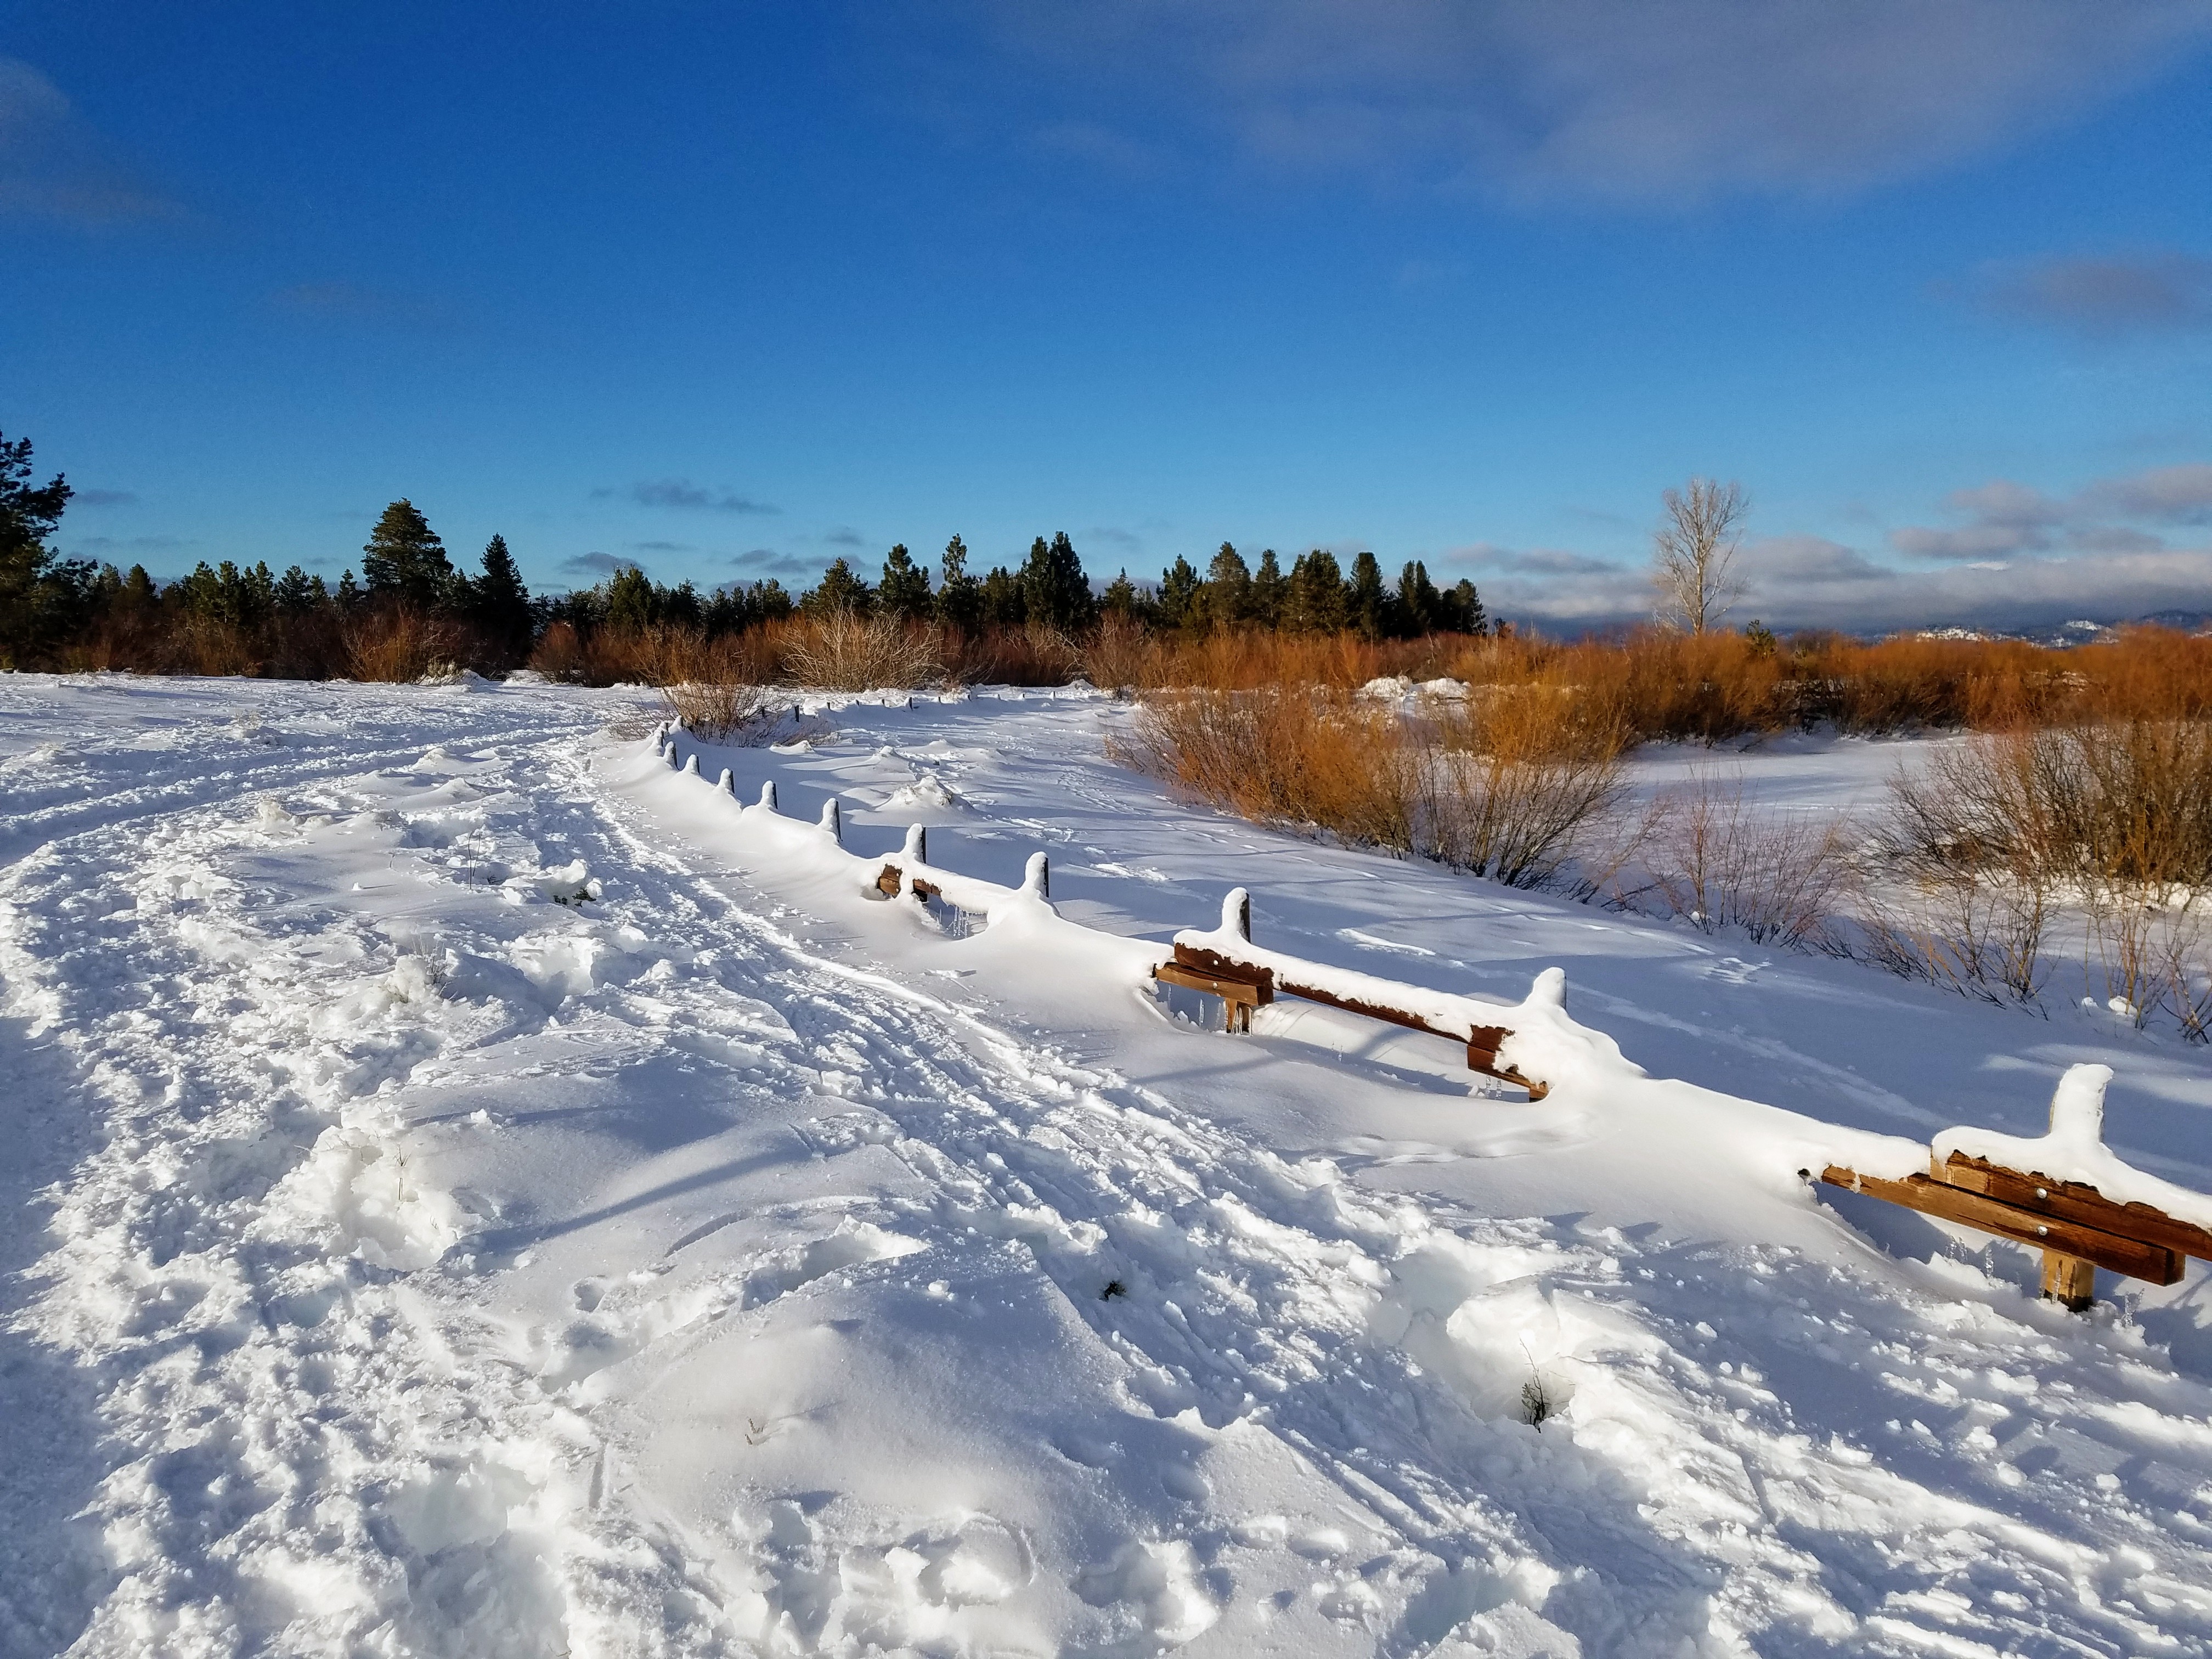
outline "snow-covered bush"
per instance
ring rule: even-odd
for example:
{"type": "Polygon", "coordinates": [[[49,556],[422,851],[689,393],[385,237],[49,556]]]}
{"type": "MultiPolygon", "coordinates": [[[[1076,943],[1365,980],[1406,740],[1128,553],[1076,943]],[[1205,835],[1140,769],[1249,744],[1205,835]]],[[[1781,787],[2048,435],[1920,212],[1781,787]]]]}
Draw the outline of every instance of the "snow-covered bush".
{"type": "Polygon", "coordinates": [[[772,700],[765,689],[757,685],[721,682],[684,681],[664,687],[662,696],[673,716],[693,735],[712,741],[750,744],[766,743],[782,714],[784,706],[772,700]]]}

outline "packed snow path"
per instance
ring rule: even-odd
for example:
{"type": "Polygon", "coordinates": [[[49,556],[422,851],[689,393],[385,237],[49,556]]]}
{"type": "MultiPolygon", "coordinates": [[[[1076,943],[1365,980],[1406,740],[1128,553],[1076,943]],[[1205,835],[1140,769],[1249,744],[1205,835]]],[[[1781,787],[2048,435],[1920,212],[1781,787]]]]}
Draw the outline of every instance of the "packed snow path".
{"type": "MultiPolygon", "coordinates": [[[[10,1651],[520,1654],[859,1650],[1565,1654],[2212,1652],[2212,1389],[2132,1322],[2069,1321],[1969,1259],[1891,1261],[1804,1198],[1717,1178],[1662,1226],[1608,1127],[1423,1091],[1418,1070],[1346,1067],[1306,1045],[1211,1039],[974,941],[928,937],[908,914],[824,902],[799,877],[719,846],[632,726],[601,733],[635,699],[538,690],[144,684],[10,681],[0,943],[9,1025],[11,1232],[0,1638],[10,1651]],[[1422,1127],[1370,1158],[1317,1152],[1326,1112],[1422,1127]],[[1459,1157],[1442,1149],[1472,1121],[1510,1127],[1459,1157]]],[[[978,705],[942,717],[1026,760],[1101,823],[1158,816],[1096,756],[1095,727],[978,705]]],[[[2163,1330],[2196,1330],[2197,1279],[2162,1294],[2163,1330]]],[[[1036,817],[969,808],[978,841],[1036,817]]],[[[870,732],[815,755],[888,753],[870,732]]]]}

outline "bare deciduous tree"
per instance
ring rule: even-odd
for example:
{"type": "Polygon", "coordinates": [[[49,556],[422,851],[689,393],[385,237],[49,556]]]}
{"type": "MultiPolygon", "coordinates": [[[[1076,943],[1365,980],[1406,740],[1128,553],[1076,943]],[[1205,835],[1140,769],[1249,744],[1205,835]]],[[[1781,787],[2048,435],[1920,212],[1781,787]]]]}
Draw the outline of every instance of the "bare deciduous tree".
{"type": "Polygon", "coordinates": [[[1743,591],[1744,583],[1734,574],[1734,562],[1741,543],[1740,530],[1751,502],[1740,484],[1692,477],[1685,491],[1668,489],[1662,496],[1667,520],[1655,533],[1653,580],[1658,594],[1658,614],[1662,621],[1699,635],[1718,623],[1743,591]]]}

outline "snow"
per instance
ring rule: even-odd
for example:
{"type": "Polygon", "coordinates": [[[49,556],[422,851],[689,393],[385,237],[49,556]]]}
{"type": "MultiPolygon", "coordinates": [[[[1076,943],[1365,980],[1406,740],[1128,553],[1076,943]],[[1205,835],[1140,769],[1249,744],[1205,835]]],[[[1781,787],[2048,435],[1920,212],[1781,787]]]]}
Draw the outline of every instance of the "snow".
{"type": "Polygon", "coordinates": [[[1938,1163],[1957,1152],[2056,1181],[2087,1184],[2117,1204],[2144,1204],[2200,1228],[2212,1228],[2212,1197],[2138,1170],[2114,1153],[2103,1141],[2104,1096],[2114,1073],[2109,1065],[2086,1063],[2070,1066],[2059,1081],[2051,1103],[2050,1131],[2045,1136],[2025,1139],[1968,1125],[1947,1130],[1935,1138],[1931,1150],[1938,1163]]]}
{"type": "MultiPolygon", "coordinates": [[[[1105,761],[1101,738],[1127,708],[1085,693],[820,698],[805,746],[720,749],[660,731],[648,696],[515,683],[390,688],[7,676],[0,683],[0,956],[6,1300],[0,1304],[0,1652],[111,1654],[1202,1653],[2190,1653],[2212,1650],[2212,1328],[2201,1263],[2169,1288],[2105,1279],[2087,1318],[2037,1300],[2033,1253],[1798,1178],[1823,1158],[1878,1175],[1926,1167],[1930,1133],[1963,1121],[2026,1139],[2069,1066],[2112,1066],[2108,1155],[2152,1179],[2208,1191],[2206,1056],[2100,1015],[2032,1020],[1875,975],[1259,830],[1170,799],[1105,761]],[[1490,1014],[1553,1093],[1538,1105],[1492,1097],[1453,1042],[1285,1001],[1234,1038],[1172,1018],[1146,971],[1245,886],[1261,948],[1490,1014]],[[884,862],[909,864],[979,926],[875,887],[884,862]]],[[[1832,799],[1912,752],[1894,744],[1743,757],[1788,799],[1832,799]]]]}

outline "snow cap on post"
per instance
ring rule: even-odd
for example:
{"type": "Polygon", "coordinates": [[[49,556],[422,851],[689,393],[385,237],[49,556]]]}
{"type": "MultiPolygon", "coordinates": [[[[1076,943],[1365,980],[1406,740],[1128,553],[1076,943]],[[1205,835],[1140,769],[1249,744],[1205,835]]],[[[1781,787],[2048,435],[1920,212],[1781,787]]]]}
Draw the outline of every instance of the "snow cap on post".
{"type": "Polygon", "coordinates": [[[1555,966],[1542,970],[1534,980],[1528,1001],[1532,1005],[1563,1009],[1565,987],[1564,969],[1555,966]]]}
{"type": "Polygon", "coordinates": [[[758,805],[772,811],[777,809],[777,794],[775,783],[772,779],[763,782],[758,799],[758,805]]]}
{"type": "Polygon", "coordinates": [[[842,844],[842,818],[839,801],[834,795],[824,805],[819,822],[820,827],[842,844]]]}
{"type": "Polygon", "coordinates": [[[684,769],[687,774],[696,776],[702,775],[698,754],[695,751],[687,759],[684,769]]]}
{"type": "Polygon", "coordinates": [[[1249,890],[1240,886],[1231,890],[1225,896],[1222,905],[1221,932],[1249,943],[1250,939],[1250,902],[1249,890]]]}
{"type": "Polygon", "coordinates": [[[902,856],[902,862],[907,865],[926,865],[927,861],[926,826],[913,823],[906,831],[902,856]]]}
{"type": "Polygon", "coordinates": [[[2063,1074],[2055,1091],[2051,1106],[2050,1129],[2051,1138],[2079,1147],[2101,1145],[2105,1093],[2114,1072],[2109,1066],[2088,1063],[2073,1066],[2063,1074]]]}
{"type": "Polygon", "coordinates": [[[1031,854],[1027,861],[1021,891],[1040,898],[1049,899],[1049,869],[1048,854],[1042,850],[1031,854]]]}
{"type": "Polygon", "coordinates": [[[734,784],[732,772],[729,768],[723,768],[720,772],[717,782],[717,787],[720,792],[735,798],[734,784]]]}

